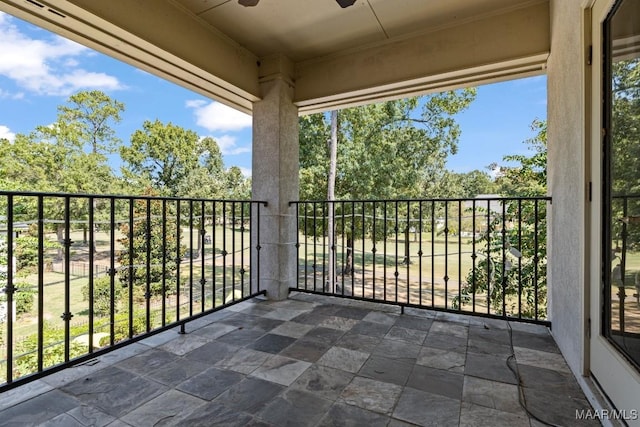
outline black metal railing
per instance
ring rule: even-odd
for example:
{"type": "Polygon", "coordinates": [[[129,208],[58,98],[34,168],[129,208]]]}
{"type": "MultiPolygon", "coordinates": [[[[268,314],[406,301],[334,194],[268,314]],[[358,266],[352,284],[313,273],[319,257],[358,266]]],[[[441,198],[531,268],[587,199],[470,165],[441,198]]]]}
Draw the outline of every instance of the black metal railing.
{"type": "Polygon", "coordinates": [[[546,315],[546,212],[550,197],[520,197],[511,198],[327,201],[302,201],[290,202],[296,207],[298,231],[298,283],[294,290],[408,306],[549,324],[546,315]]]}
{"type": "Polygon", "coordinates": [[[263,293],[258,280],[260,245],[259,239],[260,211],[266,203],[253,201],[188,199],[160,197],[58,194],[0,191],[0,375],[0,391],[17,385],[177,325],[184,331],[185,322],[263,293]]]}
{"type": "Polygon", "coordinates": [[[605,307],[612,336],[627,336],[640,337],[640,261],[639,257],[640,245],[640,194],[612,195],[609,208],[611,241],[605,242],[604,254],[610,267],[610,275],[604,279],[607,289],[605,296],[605,307]],[[607,245],[610,250],[606,253],[607,245]]]}

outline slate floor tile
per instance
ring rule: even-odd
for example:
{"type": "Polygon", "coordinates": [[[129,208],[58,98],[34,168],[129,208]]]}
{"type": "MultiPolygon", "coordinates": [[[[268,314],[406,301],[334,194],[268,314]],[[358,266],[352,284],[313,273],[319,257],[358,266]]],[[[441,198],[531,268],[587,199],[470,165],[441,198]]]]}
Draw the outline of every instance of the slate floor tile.
{"type": "Polygon", "coordinates": [[[374,350],[372,353],[381,356],[399,359],[408,362],[415,362],[421,348],[419,345],[407,343],[408,342],[387,339],[383,339],[380,343],[374,350]]]}
{"type": "Polygon", "coordinates": [[[197,336],[187,336],[185,333],[184,335],[180,335],[176,338],[166,343],[159,347],[159,349],[181,356],[209,342],[205,338],[197,336]]]}
{"type": "Polygon", "coordinates": [[[411,329],[398,326],[393,326],[385,336],[385,338],[389,339],[400,340],[408,342],[413,344],[422,345],[427,335],[427,332],[414,329],[411,329]]]}
{"type": "Polygon", "coordinates": [[[303,339],[308,340],[312,340],[323,344],[330,345],[334,344],[344,335],[344,331],[337,329],[327,328],[318,326],[312,329],[306,334],[303,337],[303,339]]]}
{"type": "Polygon", "coordinates": [[[434,332],[430,332],[427,336],[423,343],[424,346],[442,349],[460,353],[467,353],[467,339],[442,333],[434,332]]]}
{"type": "Polygon", "coordinates": [[[204,401],[188,394],[175,390],[170,390],[165,393],[144,404],[126,415],[122,417],[122,421],[136,427],[148,427],[159,426],[180,418],[186,415],[194,410],[198,407],[204,404],[204,401]]]}
{"type": "Polygon", "coordinates": [[[512,331],[513,345],[518,347],[531,349],[540,351],[556,353],[560,353],[559,349],[550,334],[531,333],[516,330],[512,331]]]}
{"type": "Polygon", "coordinates": [[[518,363],[519,364],[529,365],[547,369],[551,369],[556,370],[570,374],[571,373],[566,362],[561,354],[520,347],[514,347],[515,356],[518,363]]]}
{"type": "Polygon", "coordinates": [[[465,376],[464,380],[463,397],[463,401],[472,404],[498,410],[504,412],[509,412],[519,414],[523,411],[519,399],[519,391],[517,385],[483,379],[470,376],[465,376]]]}
{"type": "Polygon", "coordinates": [[[504,329],[493,328],[489,328],[481,326],[475,326],[473,325],[469,327],[469,339],[476,339],[496,344],[508,346],[510,345],[510,338],[508,330],[504,329]]]}
{"type": "Polygon", "coordinates": [[[80,405],[66,412],[71,416],[85,426],[103,427],[109,424],[115,420],[115,418],[93,407],[85,405],[80,405]]]}
{"type": "Polygon", "coordinates": [[[226,334],[237,330],[238,328],[237,326],[229,325],[222,323],[215,323],[196,330],[189,335],[193,335],[201,337],[206,340],[210,341],[226,335],[226,334]]]}
{"type": "Polygon", "coordinates": [[[196,408],[188,414],[172,424],[177,426],[200,427],[211,427],[214,422],[216,427],[234,427],[250,425],[253,419],[251,415],[233,408],[230,408],[220,403],[214,401],[200,406],[196,408]]]}
{"type": "Polygon", "coordinates": [[[286,386],[291,385],[311,364],[311,363],[276,355],[266,361],[258,368],[249,375],[252,376],[286,386]]]}
{"type": "Polygon", "coordinates": [[[241,374],[233,371],[222,370],[215,368],[210,368],[180,383],[176,388],[181,391],[205,400],[211,400],[235,384],[241,381],[245,377],[241,374]]]}
{"type": "Polygon", "coordinates": [[[468,352],[467,354],[465,368],[465,375],[469,375],[495,381],[503,382],[513,384],[518,384],[513,373],[507,365],[507,357],[506,357],[468,352]]]}
{"type": "Polygon", "coordinates": [[[324,366],[314,364],[301,375],[290,387],[300,389],[317,395],[325,399],[333,401],[337,399],[346,386],[351,382],[353,375],[340,370],[324,366]]]}
{"type": "Polygon", "coordinates": [[[340,316],[340,317],[358,320],[361,320],[368,315],[372,311],[367,309],[356,307],[345,307],[340,309],[336,312],[336,316],[340,316]]]}
{"type": "Polygon", "coordinates": [[[476,337],[470,337],[468,340],[468,351],[485,354],[507,357],[512,354],[512,350],[509,344],[501,344],[476,337]]]}
{"type": "Polygon", "coordinates": [[[328,410],[332,403],[315,395],[305,391],[294,389],[290,389],[280,395],[271,401],[263,410],[258,413],[258,418],[264,420],[277,426],[286,427],[294,427],[315,426],[328,410]]]}
{"type": "Polygon", "coordinates": [[[314,341],[316,340],[310,340],[300,339],[282,351],[279,355],[299,360],[314,363],[332,346],[330,344],[314,341]]]}
{"type": "Polygon", "coordinates": [[[522,364],[518,364],[518,369],[520,376],[522,385],[528,388],[539,389],[545,391],[553,391],[563,395],[578,395],[582,393],[581,389],[574,377],[570,374],[565,372],[522,364]]]}
{"type": "Polygon", "coordinates": [[[510,412],[504,412],[483,406],[479,406],[468,402],[463,402],[460,413],[460,427],[530,427],[529,419],[524,411],[518,414],[510,412]]]}
{"type": "Polygon", "coordinates": [[[143,377],[137,376],[113,366],[99,371],[84,378],[79,379],[61,388],[61,390],[73,396],[88,406],[92,406],[110,415],[118,418],[130,412],[134,409],[159,395],[168,389],[161,384],[143,377]]]}
{"type": "Polygon", "coordinates": [[[433,322],[429,332],[433,333],[437,333],[451,335],[461,338],[466,339],[468,338],[468,328],[467,326],[452,322],[447,322],[437,320],[433,322]]]}
{"type": "Polygon", "coordinates": [[[369,357],[370,353],[364,353],[359,351],[346,349],[339,347],[332,347],[316,362],[320,365],[331,367],[353,373],[358,372],[364,363],[369,357]]]}
{"type": "Polygon", "coordinates": [[[418,330],[428,332],[434,320],[430,319],[416,316],[406,315],[406,314],[398,317],[394,325],[395,326],[418,330]]]}
{"type": "MultiPolygon", "coordinates": [[[[54,389],[55,386],[50,385],[49,383],[42,380],[37,380],[13,389],[8,390],[2,393],[2,399],[0,399],[0,411],[25,401],[34,397],[45,393],[54,389]]],[[[58,375],[60,373],[56,373],[44,378],[47,379],[54,375],[58,375]]],[[[73,376],[73,379],[77,379],[77,376],[73,376]]],[[[68,381],[63,382],[67,383],[68,381]]]]}
{"type": "Polygon", "coordinates": [[[380,356],[373,355],[367,360],[358,373],[361,376],[400,385],[405,385],[414,365],[411,363],[404,362],[380,356]]]}
{"type": "Polygon", "coordinates": [[[385,313],[377,311],[371,311],[361,320],[369,322],[384,324],[391,326],[395,323],[398,318],[398,315],[389,313],[385,313]]]}
{"type": "Polygon", "coordinates": [[[359,322],[350,329],[349,333],[353,333],[363,335],[371,336],[379,338],[383,338],[388,332],[392,326],[391,324],[372,322],[366,321],[364,320],[359,322]]]}
{"type": "Polygon", "coordinates": [[[370,353],[376,348],[379,343],[380,343],[381,339],[373,336],[357,334],[350,331],[344,335],[336,342],[336,346],[353,350],[370,353]]]}
{"type": "Polygon", "coordinates": [[[370,411],[354,406],[341,403],[334,403],[318,425],[318,427],[357,427],[361,426],[374,427],[386,427],[389,421],[387,416],[370,411]]]}
{"type": "Polygon", "coordinates": [[[151,349],[143,353],[124,360],[118,363],[117,366],[139,374],[146,375],[178,359],[178,356],[172,353],[159,349],[151,349]]]}
{"type": "Polygon", "coordinates": [[[330,316],[334,316],[339,311],[344,308],[344,307],[340,305],[328,304],[322,304],[312,309],[311,313],[315,315],[330,316]]]}
{"type": "Polygon", "coordinates": [[[312,325],[316,326],[320,324],[327,319],[328,315],[320,314],[317,309],[310,312],[301,314],[290,320],[300,323],[312,325]]]}
{"type": "Polygon", "coordinates": [[[234,410],[247,413],[254,414],[260,410],[286,387],[273,382],[247,376],[244,380],[236,384],[217,397],[213,402],[217,405],[223,405],[234,410]]]}
{"type": "Polygon", "coordinates": [[[39,425],[39,427],[86,427],[86,425],[77,420],[67,413],[63,413],[39,425]]]}
{"type": "Polygon", "coordinates": [[[422,347],[416,361],[417,364],[428,367],[446,370],[452,372],[456,372],[463,373],[465,367],[466,355],[463,353],[459,353],[447,350],[429,347],[422,347]]]}
{"type": "Polygon", "coordinates": [[[415,365],[411,373],[407,382],[407,386],[416,389],[458,400],[462,399],[464,376],[461,374],[419,365],[415,365]]]}
{"type": "Polygon", "coordinates": [[[461,401],[450,398],[440,395],[414,389],[409,387],[405,387],[401,395],[393,413],[393,417],[419,426],[457,426],[459,421],[461,401]]]}
{"type": "Polygon", "coordinates": [[[357,406],[364,409],[388,415],[391,413],[403,389],[402,387],[398,385],[360,377],[355,377],[352,381],[343,391],[340,397],[340,401],[350,405],[357,406]]]}
{"type": "Polygon", "coordinates": [[[215,364],[216,367],[246,374],[248,374],[252,372],[260,366],[273,355],[271,354],[245,348],[241,348],[231,355],[215,364]]]}
{"type": "Polygon", "coordinates": [[[230,332],[226,334],[215,340],[215,342],[220,343],[225,343],[234,346],[235,348],[239,347],[243,347],[251,344],[265,334],[264,330],[257,329],[245,328],[241,328],[230,332]]]}
{"type": "Polygon", "coordinates": [[[578,420],[576,417],[576,411],[585,410],[591,408],[584,395],[559,395],[558,393],[548,392],[538,389],[531,389],[524,386],[523,390],[528,410],[537,417],[543,421],[552,424],[567,426],[597,426],[601,424],[596,420],[578,420]]]}
{"type": "Polygon", "coordinates": [[[308,325],[291,321],[290,322],[286,322],[273,329],[270,333],[296,338],[300,338],[310,331],[313,327],[312,325],[308,325]]]}
{"type": "Polygon", "coordinates": [[[318,325],[318,326],[332,329],[336,329],[342,331],[348,331],[356,325],[358,321],[350,318],[346,318],[337,316],[329,316],[318,325]]]}
{"type": "Polygon", "coordinates": [[[191,360],[185,363],[185,360],[180,358],[168,364],[162,368],[158,369],[147,375],[149,377],[156,381],[169,386],[174,386],[209,368],[210,364],[205,363],[194,360],[191,360]]]}
{"type": "Polygon", "coordinates": [[[188,361],[192,361],[192,360],[212,365],[234,353],[238,350],[238,346],[227,344],[227,343],[216,340],[199,347],[186,354],[185,357],[188,361]]]}
{"type": "Polygon", "coordinates": [[[78,405],[78,401],[73,397],[58,390],[51,390],[4,410],[0,414],[0,422],[4,425],[11,427],[20,427],[40,424],[72,409],[78,405]]]}
{"type": "Polygon", "coordinates": [[[259,351],[268,353],[277,354],[296,341],[296,339],[294,338],[281,335],[273,334],[268,333],[263,336],[257,340],[252,344],[248,345],[247,348],[259,351]]]}

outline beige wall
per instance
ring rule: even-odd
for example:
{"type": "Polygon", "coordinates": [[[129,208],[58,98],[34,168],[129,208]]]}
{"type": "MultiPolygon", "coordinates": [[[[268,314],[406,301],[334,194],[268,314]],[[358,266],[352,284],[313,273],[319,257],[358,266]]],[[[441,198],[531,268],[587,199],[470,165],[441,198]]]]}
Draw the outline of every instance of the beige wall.
{"type": "Polygon", "coordinates": [[[584,373],[585,319],[585,281],[584,266],[586,242],[585,238],[586,188],[586,162],[584,112],[585,62],[583,35],[583,17],[582,0],[551,0],[551,54],[548,61],[548,171],[549,191],[553,199],[550,216],[548,261],[549,283],[549,310],[553,328],[552,332],[563,354],[571,368],[578,375],[584,373]]]}

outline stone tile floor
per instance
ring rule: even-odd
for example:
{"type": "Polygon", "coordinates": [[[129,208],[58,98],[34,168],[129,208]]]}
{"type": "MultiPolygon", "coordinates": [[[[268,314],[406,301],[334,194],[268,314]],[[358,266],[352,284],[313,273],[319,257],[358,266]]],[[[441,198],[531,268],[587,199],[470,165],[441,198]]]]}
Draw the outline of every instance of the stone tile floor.
{"type": "Polygon", "coordinates": [[[213,426],[506,426],[585,425],[585,421],[576,421],[576,410],[591,408],[546,328],[533,325],[408,309],[402,315],[397,307],[300,294],[279,303],[255,298],[186,324],[188,333],[182,336],[172,329],[0,395],[0,425],[5,426],[213,426]],[[520,373],[521,388],[509,364],[520,373]],[[530,416],[520,402],[526,401],[530,416]]]}

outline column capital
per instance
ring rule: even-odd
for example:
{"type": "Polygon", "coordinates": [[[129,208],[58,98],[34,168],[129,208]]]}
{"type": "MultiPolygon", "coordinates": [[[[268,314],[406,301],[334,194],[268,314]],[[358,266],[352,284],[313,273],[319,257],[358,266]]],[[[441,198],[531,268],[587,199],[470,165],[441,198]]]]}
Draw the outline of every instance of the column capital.
{"type": "Polygon", "coordinates": [[[259,82],[260,84],[276,80],[281,80],[293,87],[295,81],[294,77],[295,69],[295,64],[287,57],[281,54],[273,54],[260,59],[259,64],[259,82]]]}

